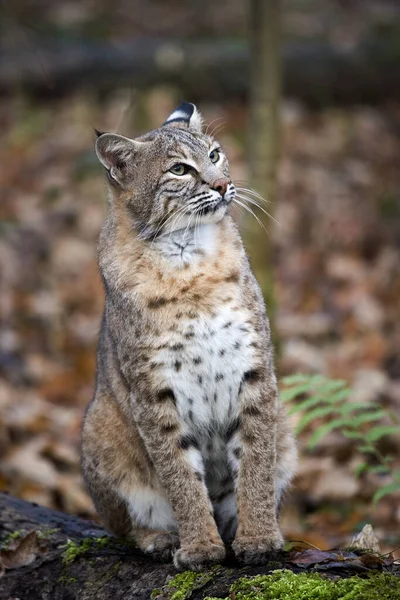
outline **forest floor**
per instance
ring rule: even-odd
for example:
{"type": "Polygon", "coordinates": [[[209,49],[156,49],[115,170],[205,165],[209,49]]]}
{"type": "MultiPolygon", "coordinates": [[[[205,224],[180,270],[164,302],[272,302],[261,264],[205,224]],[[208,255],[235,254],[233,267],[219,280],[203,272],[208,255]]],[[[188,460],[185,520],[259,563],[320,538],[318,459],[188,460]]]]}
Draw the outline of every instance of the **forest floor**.
{"type": "MultiPolygon", "coordinates": [[[[103,303],[103,293],[96,263],[96,240],[106,211],[104,178],[93,151],[93,127],[135,136],[163,122],[177,100],[172,90],[158,89],[143,95],[123,89],[103,99],[86,93],[43,105],[20,98],[0,100],[0,185],[1,193],[0,266],[2,273],[0,308],[3,325],[0,335],[0,488],[27,500],[83,516],[94,517],[94,510],[82,483],[78,455],[80,426],[85,407],[93,393],[96,344],[103,303]]],[[[267,228],[274,244],[274,275],[277,304],[276,329],[281,346],[278,367],[280,376],[296,372],[319,373],[348,380],[353,389],[352,400],[376,402],[400,416],[400,166],[400,107],[394,104],[378,110],[365,107],[309,112],[298,104],[286,102],[283,107],[283,142],[277,203],[272,207],[278,226],[271,221],[267,228]]],[[[375,491],[386,482],[385,475],[354,476],[360,457],[353,442],[334,432],[325,437],[312,453],[305,448],[306,439],[321,421],[313,423],[300,437],[301,459],[297,479],[282,514],[282,526],[287,539],[304,540],[324,550],[345,542],[367,522],[371,522],[385,552],[400,545],[400,494],[385,497],[376,507],[371,500],[375,491]]],[[[230,158],[233,181],[246,181],[245,137],[247,112],[242,105],[213,106],[202,105],[207,124],[218,118],[218,137],[230,158]]],[[[382,450],[400,458],[400,440],[392,438],[382,450]]],[[[246,236],[246,222],[239,212],[237,218],[246,236]]]]}

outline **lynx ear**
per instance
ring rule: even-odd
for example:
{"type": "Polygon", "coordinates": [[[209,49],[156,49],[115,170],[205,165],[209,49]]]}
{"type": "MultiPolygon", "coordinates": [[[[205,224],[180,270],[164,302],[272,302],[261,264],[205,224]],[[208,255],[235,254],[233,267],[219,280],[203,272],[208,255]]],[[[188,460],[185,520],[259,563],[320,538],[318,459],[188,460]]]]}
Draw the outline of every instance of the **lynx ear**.
{"type": "Polygon", "coordinates": [[[180,127],[187,127],[191,132],[196,133],[202,133],[202,128],[203,120],[201,115],[194,104],[183,101],[174,111],[168,118],[163,125],[167,125],[176,123],[180,127]]]}
{"type": "Polygon", "coordinates": [[[107,170],[112,181],[121,184],[125,183],[134,172],[134,159],[144,142],[138,142],[117,134],[107,133],[101,133],[96,141],[95,150],[98,158],[103,165],[107,170]]]}

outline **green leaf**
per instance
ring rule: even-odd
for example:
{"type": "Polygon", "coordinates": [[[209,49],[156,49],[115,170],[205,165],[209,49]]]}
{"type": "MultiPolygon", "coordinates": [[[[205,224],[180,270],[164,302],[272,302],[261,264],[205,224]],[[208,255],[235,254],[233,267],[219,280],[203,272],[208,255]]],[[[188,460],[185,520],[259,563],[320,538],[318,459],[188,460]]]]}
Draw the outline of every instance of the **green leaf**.
{"type": "Polygon", "coordinates": [[[376,504],[384,497],[399,490],[400,490],[400,482],[395,481],[391,483],[383,486],[378,490],[376,492],[373,497],[373,503],[376,504]]]}
{"type": "Polygon", "coordinates": [[[288,411],[290,415],[292,415],[302,411],[306,411],[306,410],[324,402],[320,397],[316,396],[312,396],[312,397],[306,399],[298,402],[290,407],[289,411],[288,411]]]}
{"type": "Polygon", "coordinates": [[[394,435],[400,433],[399,427],[391,425],[383,425],[374,427],[369,431],[365,434],[365,439],[370,442],[375,442],[388,435],[394,435]]]}
{"type": "Polygon", "coordinates": [[[382,420],[381,419],[385,416],[385,412],[382,410],[373,410],[375,411],[365,413],[361,415],[352,417],[352,424],[355,428],[365,423],[382,420]]]}
{"type": "Polygon", "coordinates": [[[358,451],[366,453],[376,455],[376,451],[374,447],[372,445],[368,445],[366,444],[358,447],[358,451]]]}
{"type": "Polygon", "coordinates": [[[365,410],[365,404],[360,402],[350,402],[336,408],[342,415],[348,414],[362,410],[365,410]]]}
{"type": "Polygon", "coordinates": [[[320,426],[314,433],[311,437],[307,445],[309,449],[313,449],[322,438],[329,433],[334,430],[340,428],[345,424],[343,418],[337,418],[325,424],[320,426]]]}
{"type": "Polygon", "coordinates": [[[368,469],[368,473],[377,474],[381,474],[379,473],[386,474],[390,474],[390,468],[384,465],[377,465],[375,466],[369,466],[368,469]]]}
{"type": "Polygon", "coordinates": [[[296,432],[299,433],[313,421],[319,418],[329,415],[334,414],[334,409],[330,406],[321,406],[309,411],[300,420],[296,428],[296,432]]]}
{"type": "Polygon", "coordinates": [[[349,439],[360,440],[360,439],[364,440],[365,438],[365,434],[358,431],[355,431],[350,429],[346,429],[342,431],[343,436],[349,439]]]}
{"type": "Polygon", "coordinates": [[[313,376],[312,376],[305,374],[298,373],[282,378],[282,381],[283,385],[288,387],[294,385],[298,384],[303,383],[310,380],[313,376]]]}
{"type": "Polygon", "coordinates": [[[346,382],[342,380],[326,380],[322,385],[318,386],[318,392],[319,394],[331,397],[333,392],[341,390],[346,386],[346,382]]]}
{"type": "Polygon", "coordinates": [[[359,463],[354,470],[354,474],[357,478],[358,477],[364,472],[368,470],[369,465],[366,463],[359,463]]]}
{"type": "Polygon", "coordinates": [[[281,397],[284,402],[288,402],[301,395],[305,393],[309,393],[311,391],[308,383],[305,384],[296,386],[289,389],[286,389],[281,392],[281,397]]]}
{"type": "Polygon", "coordinates": [[[350,389],[346,387],[346,388],[340,390],[328,396],[326,396],[326,401],[332,404],[338,404],[344,400],[346,400],[352,391],[350,389]]]}

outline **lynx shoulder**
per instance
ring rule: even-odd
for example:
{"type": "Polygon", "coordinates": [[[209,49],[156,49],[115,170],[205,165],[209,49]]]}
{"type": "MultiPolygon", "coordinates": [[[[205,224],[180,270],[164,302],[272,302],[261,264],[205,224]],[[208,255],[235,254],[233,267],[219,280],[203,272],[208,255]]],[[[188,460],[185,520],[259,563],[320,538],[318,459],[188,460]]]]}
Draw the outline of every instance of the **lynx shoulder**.
{"type": "Polygon", "coordinates": [[[278,506],[295,470],[296,452],[293,438],[278,398],[268,320],[260,289],[250,269],[238,230],[228,213],[237,193],[229,175],[228,161],[218,141],[202,131],[202,119],[194,105],[183,102],[160,128],[134,140],[112,133],[98,135],[96,153],[106,170],[109,190],[108,214],[99,241],[99,261],[105,289],[105,308],[98,348],[96,390],[83,422],[82,459],[84,477],[100,517],[112,533],[133,537],[140,548],[160,560],[172,557],[177,567],[198,569],[207,563],[220,562],[225,556],[225,544],[231,543],[238,559],[248,564],[263,563],[267,552],[279,549],[283,542],[278,523],[278,506]]]}

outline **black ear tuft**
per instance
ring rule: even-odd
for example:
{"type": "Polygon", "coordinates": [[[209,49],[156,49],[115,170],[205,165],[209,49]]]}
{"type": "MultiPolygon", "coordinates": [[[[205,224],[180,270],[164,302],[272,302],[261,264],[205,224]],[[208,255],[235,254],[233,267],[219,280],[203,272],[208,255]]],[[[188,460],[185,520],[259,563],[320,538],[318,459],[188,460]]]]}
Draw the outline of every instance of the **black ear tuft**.
{"type": "Polygon", "coordinates": [[[94,129],[95,133],[97,138],[98,138],[106,132],[102,132],[98,130],[95,127],[94,129]]]}
{"type": "Polygon", "coordinates": [[[195,105],[194,104],[183,101],[174,111],[165,122],[163,125],[170,124],[168,123],[181,121],[189,123],[192,116],[195,110],[195,105]]]}

